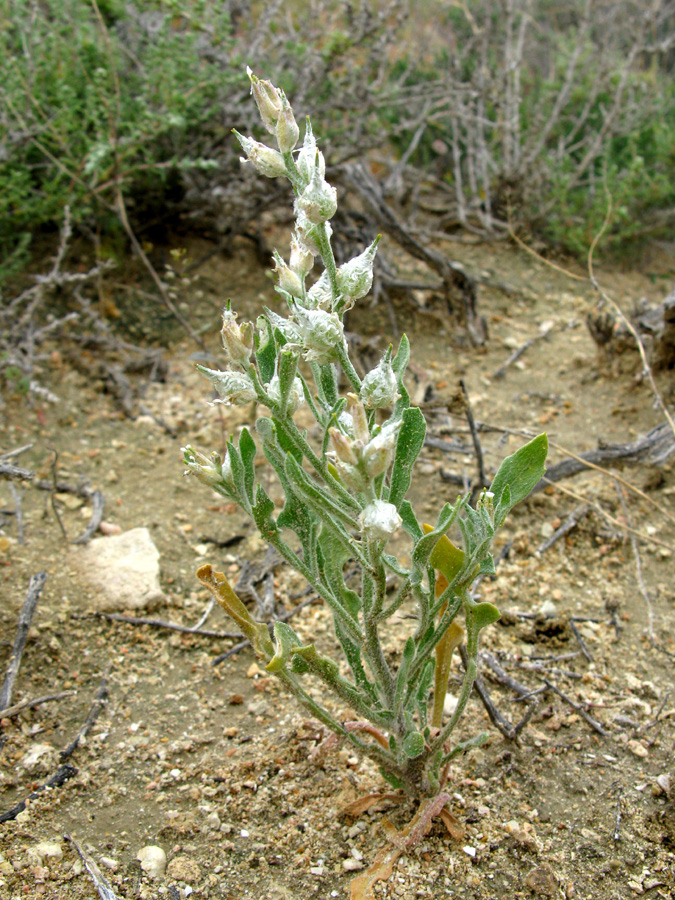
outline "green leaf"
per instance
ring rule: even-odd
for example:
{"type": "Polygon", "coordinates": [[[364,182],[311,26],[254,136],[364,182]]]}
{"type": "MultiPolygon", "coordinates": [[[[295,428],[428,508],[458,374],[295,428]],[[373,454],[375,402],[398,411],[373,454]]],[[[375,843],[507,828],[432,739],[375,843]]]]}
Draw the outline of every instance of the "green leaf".
{"type": "Polygon", "coordinates": [[[420,756],[424,751],[424,736],[419,732],[411,732],[403,739],[402,746],[403,751],[408,758],[413,759],[420,756]]]}
{"type": "Polygon", "coordinates": [[[475,605],[472,609],[474,622],[476,629],[479,630],[492,624],[499,620],[501,616],[499,609],[491,603],[485,601],[475,605]]]}
{"type": "Polygon", "coordinates": [[[249,502],[253,503],[253,490],[255,478],[254,467],[254,460],[256,453],[256,447],[255,442],[247,428],[243,428],[241,434],[239,441],[239,449],[244,470],[244,486],[249,502]]]}
{"type": "Polygon", "coordinates": [[[410,574],[408,569],[401,565],[397,558],[395,556],[388,554],[382,554],[382,560],[389,569],[401,577],[406,577],[410,574]]]}
{"type": "Polygon", "coordinates": [[[292,648],[302,646],[302,642],[291,626],[286,623],[277,621],[274,625],[275,649],[274,655],[265,668],[269,672],[276,673],[283,669],[290,660],[292,648]]]}
{"type": "Polygon", "coordinates": [[[501,525],[509,511],[529,494],[545,473],[545,462],[548,450],[548,439],[546,433],[542,433],[526,444],[514,453],[503,460],[489,490],[494,494],[495,522],[497,526],[501,525]]]}
{"type": "Polygon", "coordinates": [[[422,538],[423,532],[416,518],[412,507],[409,501],[405,500],[401,503],[399,510],[402,520],[402,528],[412,537],[415,542],[422,538]]]}
{"type": "Polygon", "coordinates": [[[272,327],[268,319],[264,316],[260,316],[258,322],[264,322],[267,333],[266,338],[258,339],[262,346],[257,350],[255,354],[259,372],[261,379],[265,384],[269,383],[274,375],[275,368],[276,348],[272,327]]]}
{"type": "Polygon", "coordinates": [[[389,502],[399,508],[410,486],[414,464],[423,446],[426,432],[426,422],[420,409],[413,407],[404,410],[402,416],[402,426],[398,436],[394,461],[391,478],[391,485],[389,495],[389,502]]]}
{"type": "Polygon", "coordinates": [[[400,419],[404,410],[410,407],[410,398],[407,390],[404,384],[403,379],[410,357],[410,345],[407,336],[404,334],[401,338],[397,354],[392,361],[392,367],[397,377],[398,389],[400,396],[395,405],[391,418],[394,422],[400,419]]]}
{"type": "Polygon", "coordinates": [[[257,527],[264,539],[268,540],[276,534],[277,528],[276,524],[272,518],[272,514],[275,508],[275,504],[267,494],[261,484],[258,483],[256,493],[256,502],[252,510],[253,517],[257,527]]]}
{"type": "Polygon", "coordinates": [[[405,689],[407,685],[407,679],[408,671],[415,655],[415,643],[414,639],[411,635],[407,640],[404,648],[402,660],[396,678],[394,709],[394,713],[396,714],[404,694],[405,689]]]}
{"type": "Polygon", "coordinates": [[[328,363],[320,366],[320,384],[318,386],[325,399],[326,403],[329,407],[334,407],[339,399],[337,384],[337,370],[333,364],[328,363]]]}

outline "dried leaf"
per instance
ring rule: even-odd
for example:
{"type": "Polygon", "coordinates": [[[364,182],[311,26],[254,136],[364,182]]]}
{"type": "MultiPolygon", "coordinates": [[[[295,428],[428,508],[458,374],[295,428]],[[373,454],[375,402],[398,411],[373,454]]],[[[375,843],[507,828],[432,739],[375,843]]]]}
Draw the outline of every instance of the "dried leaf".
{"type": "Polygon", "coordinates": [[[446,809],[442,809],[440,812],[440,817],[448,832],[453,839],[459,841],[464,839],[466,833],[466,829],[456,817],[446,809]]]}
{"type": "Polygon", "coordinates": [[[402,796],[399,792],[390,792],[386,793],[377,792],[364,795],[346,805],[340,812],[340,816],[347,816],[353,818],[357,818],[369,809],[382,801],[389,800],[400,800],[402,796]]]}

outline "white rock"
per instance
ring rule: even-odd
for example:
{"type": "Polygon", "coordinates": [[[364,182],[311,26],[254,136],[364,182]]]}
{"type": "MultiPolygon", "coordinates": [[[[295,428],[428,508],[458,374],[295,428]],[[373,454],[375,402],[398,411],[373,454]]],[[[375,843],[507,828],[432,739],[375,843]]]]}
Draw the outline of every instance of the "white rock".
{"type": "Polygon", "coordinates": [[[156,878],[161,876],[165,873],[167,865],[167,860],[166,855],[163,849],[154,845],[149,845],[142,848],[135,857],[140,861],[142,870],[151,878],[156,878]]]}
{"type": "Polygon", "coordinates": [[[36,866],[43,866],[61,860],[63,856],[63,852],[60,844],[55,841],[43,841],[32,847],[27,850],[27,856],[31,865],[36,866]]]}
{"type": "Polygon", "coordinates": [[[97,611],[111,611],[123,609],[141,609],[164,597],[159,582],[159,553],[146,527],[140,527],[125,532],[120,535],[93,539],[87,547],[73,549],[70,561],[93,590],[92,606],[97,611]]]}
{"type": "Polygon", "coordinates": [[[553,600],[547,598],[540,606],[538,610],[538,614],[548,617],[554,617],[557,613],[557,607],[553,600]]]}
{"type": "Polygon", "coordinates": [[[19,768],[32,773],[46,773],[51,772],[56,763],[57,756],[55,748],[51,744],[45,743],[33,743],[18,763],[19,768]]]}

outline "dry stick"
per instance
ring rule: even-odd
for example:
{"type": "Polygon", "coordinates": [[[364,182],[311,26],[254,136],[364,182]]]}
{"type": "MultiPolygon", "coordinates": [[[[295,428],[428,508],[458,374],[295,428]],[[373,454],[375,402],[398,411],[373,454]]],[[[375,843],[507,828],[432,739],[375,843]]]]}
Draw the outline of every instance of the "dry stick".
{"type": "Polygon", "coordinates": [[[485,471],[483,454],[476,424],[473,414],[467,389],[464,380],[460,379],[460,385],[466,401],[466,409],[465,413],[472,437],[478,468],[479,486],[482,487],[487,484],[487,480],[485,471]]]}
{"type": "Polygon", "coordinates": [[[0,709],[4,709],[10,706],[14,684],[19,670],[22,655],[27,639],[33,615],[35,610],[43,587],[47,577],[46,572],[41,572],[36,575],[32,576],[30,580],[26,597],[19,616],[16,635],[4,682],[0,691],[0,709]]]}
{"type": "Polygon", "coordinates": [[[643,579],[641,559],[636,538],[632,528],[632,523],[630,514],[621,485],[616,485],[617,492],[619,496],[627,526],[630,531],[629,537],[636,565],[636,573],[639,587],[647,606],[648,618],[648,630],[650,642],[652,647],[656,647],[656,640],[654,632],[654,615],[653,608],[650,596],[643,579]]]}
{"type": "Polygon", "coordinates": [[[196,634],[204,636],[219,638],[238,638],[242,637],[241,632],[234,633],[224,632],[201,628],[200,624],[193,626],[187,626],[163,620],[143,617],[137,617],[114,613],[94,612],[96,613],[87,614],[86,618],[90,615],[112,621],[121,622],[133,625],[144,625],[162,628],[188,634],[196,634]]]}
{"type": "Polygon", "coordinates": [[[73,741],[59,754],[60,760],[64,760],[70,757],[75,751],[84,737],[85,739],[91,728],[95,722],[108,695],[108,677],[111,666],[110,662],[106,667],[102,677],[100,686],[87,718],[73,741]]]}
{"type": "Polygon", "coordinates": [[[33,708],[48,702],[62,699],[66,697],[74,695],[77,691],[71,690],[31,699],[27,699],[6,708],[0,710],[0,719],[7,718],[12,718],[24,709],[29,708],[33,708]]]}
{"type": "MultiPolygon", "coordinates": [[[[537,703],[532,703],[522,718],[515,726],[501,713],[492,701],[488,688],[481,676],[477,675],[474,683],[474,687],[492,722],[504,736],[511,740],[515,739],[529,721],[537,708],[537,703]]],[[[459,650],[464,668],[468,667],[468,656],[465,646],[461,645],[459,650]]],[[[524,686],[520,685],[518,690],[522,689],[527,690],[524,686]]]]}
{"type": "Polygon", "coordinates": [[[14,514],[17,524],[17,538],[18,544],[23,544],[24,538],[23,520],[21,498],[21,493],[10,480],[9,488],[13,498],[15,506],[14,514]]]}
{"type": "Polygon", "coordinates": [[[64,538],[68,541],[68,536],[66,531],[56,504],[57,480],[57,465],[58,455],[56,450],[52,450],[54,457],[51,464],[51,469],[53,486],[53,490],[51,494],[51,506],[59,526],[64,538]]]}
{"type": "Polygon", "coordinates": [[[610,736],[600,723],[587,713],[583,706],[574,702],[570,697],[565,694],[549,681],[547,679],[543,679],[546,686],[559,696],[579,714],[596,732],[605,737],[610,736]]]}
{"type": "Polygon", "coordinates": [[[592,663],[594,660],[578,629],[574,620],[570,619],[569,621],[570,627],[580,647],[582,653],[588,662],[592,663]]]}
{"type": "Polygon", "coordinates": [[[65,782],[77,774],[78,770],[70,764],[63,764],[47,782],[34,790],[26,799],[21,801],[15,806],[0,816],[0,824],[15,819],[19,814],[25,810],[29,802],[37,798],[40,794],[46,790],[63,785],[65,782]]]}
{"type": "Polygon", "coordinates": [[[643,372],[648,378],[653,395],[664,414],[675,437],[675,423],[657,387],[652,370],[648,362],[643,343],[636,329],[616,303],[601,286],[594,275],[593,262],[593,255],[596,247],[601,239],[611,220],[613,205],[612,197],[605,176],[604,181],[605,194],[608,202],[606,215],[600,230],[594,239],[589,250],[588,259],[588,269],[590,282],[602,300],[610,305],[622,320],[635,340],[643,366],[643,372]]]}
{"type": "Polygon", "coordinates": [[[493,655],[483,650],[480,655],[481,660],[487,664],[499,681],[504,685],[519,694],[523,696],[527,695],[531,692],[529,688],[511,677],[499,664],[493,655]]]}
{"type": "Polygon", "coordinates": [[[83,862],[100,896],[101,900],[117,900],[117,897],[107,880],[101,872],[99,867],[93,858],[81,848],[77,842],[68,834],[64,834],[65,839],[72,843],[83,862]]]}
{"type": "Polygon", "coordinates": [[[105,498],[101,491],[95,490],[91,496],[92,503],[93,507],[90,521],[82,535],[73,542],[79,544],[87,543],[95,533],[101,523],[105,506],[105,498]]]}
{"type": "Polygon", "coordinates": [[[539,554],[544,553],[560,539],[574,529],[585,516],[590,512],[591,508],[590,504],[582,504],[573,510],[564,521],[537,549],[534,553],[539,554]]]}
{"type": "Polygon", "coordinates": [[[541,340],[548,337],[552,329],[549,328],[526,341],[521,347],[517,348],[499,368],[492,374],[492,379],[497,380],[503,378],[507,369],[519,359],[532,345],[541,340]]]}

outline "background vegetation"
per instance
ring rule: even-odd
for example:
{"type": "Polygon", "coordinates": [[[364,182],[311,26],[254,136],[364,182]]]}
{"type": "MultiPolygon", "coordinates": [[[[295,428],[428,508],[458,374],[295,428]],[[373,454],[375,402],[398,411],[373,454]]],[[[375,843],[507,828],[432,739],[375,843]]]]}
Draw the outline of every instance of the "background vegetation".
{"type": "Polygon", "coordinates": [[[437,183],[442,226],[469,228],[487,236],[505,233],[508,221],[551,246],[583,256],[606,214],[608,193],[613,199],[613,217],[605,246],[621,253],[649,238],[667,235],[675,223],[675,52],[675,4],[662,0],[493,0],[400,3],[383,0],[256,3],[230,0],[0,0],[0,58],[5,59],[0,95],[0,278],[18,272],[29,262],[37,235],[58,230],[67,203],[76,229],[94,240],[101,253],[131,229],[140,240],[158,238],[168,227],[197,230],[226,238],[244,229],[275,196],[256,191],[254,175],[242,187],[231,129],[253,130],[244,67],[247,62],[282,85],[301,114],[311,109],[328,133],[322,136],[333,166],[367,153],[389,192],[404,205],[411,185],[431,179],[437,183]]]}

